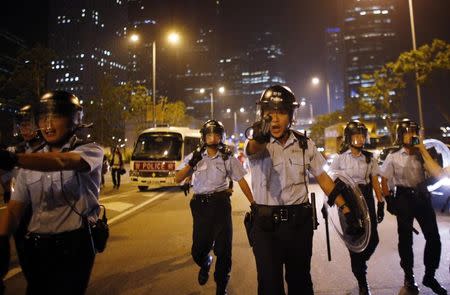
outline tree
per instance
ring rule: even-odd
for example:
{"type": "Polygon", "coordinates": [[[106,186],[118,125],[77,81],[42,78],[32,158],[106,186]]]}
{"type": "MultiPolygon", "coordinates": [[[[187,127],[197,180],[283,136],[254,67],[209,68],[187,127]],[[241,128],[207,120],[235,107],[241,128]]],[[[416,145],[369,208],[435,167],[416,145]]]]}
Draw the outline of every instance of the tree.
{"type": "MultiPolygon", "coordinates": [[[[115,87],[110,77],[104,77],[99,84],[99,96],[93,102],[84,102],[90,122],[94,122],[95,126],[93,133],[102,145],[112,146],[117,143],[117,138],[125,138],[125,128],[131,128],[136,135],[142,130],[153,126],[153,109],[152,98],[148,95],[148,91],[144,86],[128,84],[116,86],[115,87]]],[[[189,124],[191,118],[185,115],[186,107],[182,101],[170,102],[167,97],[161,98],[156,106],[156,124],[168,124],[177,126],[189,124]]]]}
{"type": "MultiPolygon", "coordinates": [[[[434,75],[438,72],[448,72],[450,69],[450,45],[444,41],[436,39],[430,45],[426,44],[415,50],[401,53],[396,61],[386,63],[382,68],[369,75],[363,75],[363,79],[375,81],[372,87],[360,88],[361,93],[367,97],[373,98],[378,112],[386,114],[385,118],[387,126],[393,135],[395,122],[393,119],[393,114],[401,112],[401,101],[404,96],[406,86],[410,83],[417,83],[423,85],[430,83],[434,75]]],[[[444,117],[448,118],[448,110],[443,109],[438,111],[445,112],[444,117]]]]}
{"type": "Polygon", "coordinates": [[[14,97],[15,101],[20,105],[22,105],[36,101],[46,89],[46,77],[51,68],[51,61],[56,56],[53,51],[38,44],[30,49],[25,49],[20,51],[17,57],[17,62],[10,76],[2,75],[0,78],[0,91],[5,95],[9,97],[14,97]]]}

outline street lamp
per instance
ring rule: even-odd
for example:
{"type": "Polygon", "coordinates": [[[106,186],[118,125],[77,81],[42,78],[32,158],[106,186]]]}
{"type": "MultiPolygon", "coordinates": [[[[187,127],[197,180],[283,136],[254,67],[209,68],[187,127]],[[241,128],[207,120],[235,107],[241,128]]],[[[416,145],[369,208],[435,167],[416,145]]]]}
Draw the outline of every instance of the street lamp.
{"type": "MultiPolygon", "coordinates": [[[[331,113],[331,101],[330,94],[329,83],[330,82],[326,81],[326,85],[327,101],[327,106],[328,114],[331,113]]],[[[311,79],[311,83],[315,86],[319,85],[320,83],[320,79],[318,77],[314,77],[311,79]]]]}
{"type": "MultiPolygon", "coordinates": [[[[420,87],[417,81],[418,79],[418,73],[416,69],[415,73],[416,79],[416,88],[418,103],[419,116],[420,124],[422,132],[423,132],[424,128],[423,112],[422,111],[421,92],[420,87]]],[[[416,44],[415,27],[414,22],[413,5],[412,0],[408,0],[409,11],[412,40],[412,44],[414,52],[416,49],[416,44]]]]}
{"type": "MultiPolygon", "coordinates": [[[[210,94],[209,92],[210,98],[210,115],[211,119],[214,119],[214,89],[212,88],[210,88],[210,94]]],[[[221,94],[224,94],[225,92],[225,87],[221,86],[218,88],[218,92],[221,94]]],[[[203,94],[206,92],[205,88],[201,88],[199,92],[202,94],[203,94]]]]}
{"type": "MultiPolygon", "coordinates": [[[[153,126],[156,127],[156,42],[154,39],[152,42],[152,87],[153,109],[153,126]]],[[[175,32],[171,32],[168,36],[168,39],[169,43],[174,44],[178,44],[180,39],[180,38],[179,34],[175,32]]],[[[130,42],[135,43],[139,42],[140,38],[141,37],[137,34],[132,34],[130,37],[130,42]]],[[[148,108],[148,104],[147,107],[148,108]]],[[[148,113],[148,109],[147,110],[148,113]]]]}

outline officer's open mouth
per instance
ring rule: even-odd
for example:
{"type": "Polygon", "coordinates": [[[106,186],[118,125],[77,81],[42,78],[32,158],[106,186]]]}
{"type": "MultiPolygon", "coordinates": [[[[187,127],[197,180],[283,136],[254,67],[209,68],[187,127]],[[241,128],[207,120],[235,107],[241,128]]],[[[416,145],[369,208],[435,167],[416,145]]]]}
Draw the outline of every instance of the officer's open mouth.
{"type": "Polygon", "coordinates": [[[277,132],[281,130],[281,127],[277,125],[273,125],[272,127],[271,125],[271,129],[273,132],[277,132]]]}
{"type": "Polygon", "coordinates": [[[45,129],[45,134],[48,136],[55,136],[56,133],[55,130],[51,129],[47,129],[46,131],[45,129]]]}

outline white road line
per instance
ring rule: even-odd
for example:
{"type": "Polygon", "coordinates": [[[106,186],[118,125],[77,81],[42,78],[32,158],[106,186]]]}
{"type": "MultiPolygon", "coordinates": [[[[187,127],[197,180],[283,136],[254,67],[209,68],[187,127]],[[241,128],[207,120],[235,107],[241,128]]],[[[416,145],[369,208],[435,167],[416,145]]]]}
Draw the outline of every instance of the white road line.
{"type": "MultiPolygon", "coordinates": [[[[167,194],[167,192],[163,192],[148,200],[127,211],[124,212],[108,220],[108,225],[111,226],[112,224],[117,222],[128,215],[151,203],[156,200],[167,194]]],[[[22,271],[20,267],[16,267],[14,268],[9,270],[9,271],[5,277],[4,280],[6,280],[18,274],[22,271]]]]}
{"type": "Polygon", "coordinates": [[[163,192],[148,200],[136,206],[131,209],[120,214],[108,220],[108,224],[111,225],[116,222],[130,214],[149,204],[167,194],[167,192],[163,192]]]}

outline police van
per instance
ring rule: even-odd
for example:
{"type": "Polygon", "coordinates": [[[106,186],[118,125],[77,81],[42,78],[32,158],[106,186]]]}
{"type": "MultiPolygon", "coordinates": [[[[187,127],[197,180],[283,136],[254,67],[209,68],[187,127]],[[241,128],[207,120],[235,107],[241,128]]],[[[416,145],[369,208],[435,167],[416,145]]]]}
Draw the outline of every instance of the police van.
{"type": "Polygon", "coordinates": [[[142,131],[139,135],[131,157],[130,168],[129,172],[131,183],[137,185],[140,191],[144,191],[150,188],[155,188],[173,186],[177,185],[174,179],[176,167],[195,149],[200,142],[201,137],[198,129],[192,129],[185,127],[154,127],[142,131]]]}

